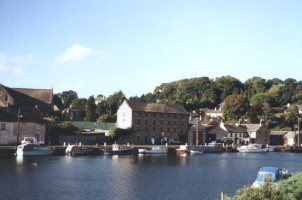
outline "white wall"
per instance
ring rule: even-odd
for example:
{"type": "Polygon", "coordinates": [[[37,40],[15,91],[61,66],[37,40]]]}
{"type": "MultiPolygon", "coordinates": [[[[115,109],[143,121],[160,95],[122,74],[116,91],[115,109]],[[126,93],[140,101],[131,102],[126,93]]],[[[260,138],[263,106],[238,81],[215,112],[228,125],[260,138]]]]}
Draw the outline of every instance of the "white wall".
{"type": "Polygon", "coordinates": [[[133,127],[132,126],[132,110],[126,101],[124,101],[120,107],[117,112],[117,127],[120,128],[124,129],[133,127]]]}

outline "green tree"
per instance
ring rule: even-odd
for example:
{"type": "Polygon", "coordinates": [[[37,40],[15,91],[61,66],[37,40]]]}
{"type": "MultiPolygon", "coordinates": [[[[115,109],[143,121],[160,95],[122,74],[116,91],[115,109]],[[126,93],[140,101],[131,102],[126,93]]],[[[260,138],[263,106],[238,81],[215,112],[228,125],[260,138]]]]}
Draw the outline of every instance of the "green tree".
{"type": "Polygon", "coordinates": [[[248,99],[249,98],[250,98],[256,94],[261,93],[265,93],[267,89],[267,85],[265,79],[258,77],[254,77],[252,78],[247,80],[244,84],[244,92],[248,99]]]}
{"type": "Polygon", "coordinates": [[[59,93],[59,96],[62,100],[63,104],[63,108],[67,108],[70,107],[71,103],[73,100],[78,98],[77,93],[74,91],[70,90],[68,91],[64,91],[61,93],[59,93]]]}
{"type": "Polygon", "coordinates": [[[86,103],[86,109],[85,120],[88,121],[96,121],[97,118],[96,113],[96,107],[95,100],[94,96],[90,96],[86,103]]]}
{"type": "Polygon", "coordinates": [[[109,107],[109,115],[111,116],[115,115],[118,109],[118,108],[126,98],[122,91],[118,91],[120,92],[115,92],[114,94],[109,96],[107,99],[107,103],[109,107]]]}
{"type": "Polygon", "coordinates": [[[86,103],[87,103],[87,99],[83,98],[78,98],[74,99],[71,103],[71,105],[74,107],[85,109],[86,103]]]}
{"type": "Polygon", "coordinates": [[[237,94],[241,94],[243,91],[243,86],[242,82],[235,78],[230,76],[223,76],[215,79],[216,90],[217,88],[219,92],[220,90],[220,100],[224,102],[225,98],[229,96],[230,95],[237,94]]]}
{"type": "Polygon", "coordinates": [[[268,128],[271,128],[274,124],[274,113],[273,111],[268,103],[263,103],[263,108],[262,106],[263,114],[262,119],[264,120],[265,124],[268,128]]]}
{"type": "Polygon", "coordinates": [[[247,115],[246,114],[250,107],[248,99],[245,96],[241,95],[231,95],[226,98],[222,107],[222,111],[224,114],[225,119],[229,120],[233,120],[237,121],[238,119],[243,117],[247,115]]]}

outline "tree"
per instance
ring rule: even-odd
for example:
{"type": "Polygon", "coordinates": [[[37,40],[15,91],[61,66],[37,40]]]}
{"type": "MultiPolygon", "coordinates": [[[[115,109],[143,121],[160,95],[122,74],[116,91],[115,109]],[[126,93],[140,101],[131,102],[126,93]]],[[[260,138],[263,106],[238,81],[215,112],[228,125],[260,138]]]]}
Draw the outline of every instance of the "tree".
{"type": "Polygon", "coordinates": [[[59,108],[57,109],[63,110],[64,104],[63,106],[63,102],[60,96],[60,94],[55,94],[53,95],[53,99],[54,105],[55,105],[59,108]]]}
{"type": "Polygon", "coordinates": [[[109,107],[109,115],[111,116],[115,114],[117,112],[118,108],[126,98],[122,91],[118,91],[120,92],[115,92],[114,94],[109,96],[107,99],[107,103],[109,107]]]}
{"type": "Polygon", "coordinates": [[[96,107],[95,100],[94,96],[90,96],[86,103],[86,109],[85,120],[88,121],[96,121],[97,118],[96,113],[96,107]]]}
{"type": "Polygon", "coordinates": [[[74,107],[85,109],[86,103],[87,103],[87,99],[83,98],[78,98],[74,99],[71,103],[71,105],[74,107]]]}
{"type": "Polygon", "coordinates": [[[263,103],[263,108],[262,106],[263,113],[263,117],[262,117],[264,121],[266,126],[269,128],[271,128],[274,124],[274,114],[269,104],[267,103],[263,103]]]}
{"type": "Polygon", "coordinates": [[[245,92],[244,92],[247,97],[250,98],[256,94],[261,93],[265,93],[267,89],[267,85],[265,79],[258,77],[254,77],[252,78],[247,80],[244,84],[244,88],[245,92]]]}
{"type": "Polygon", "coordinates": [[[235,120],[236,121],[246,115],[247,112],[250,106],[249,107],[249,102],[247,98],[245,96],[241,95],[230,95],[225,99],[224,104],[222,107],[222,111],[224,114],[225,119],[231,120],[235,120]]]}
{"type": "Polygon", "coordinates": [[[243,91],[243,86],[242,82],[235,78],[230,76],[223,76],[215,79],[215,83],[216,87],[220,92],[220,100],[222,101],[226,100],[224,99],[230,95],[237,94],[241,94],[243,91]]]}
{"type": "Polygon", "coordinates": [[[67,91],[65,91],[59,94],[59,96],[62,100],[63,104],[63,107],[66,108],[70,107],[71,103],[73,100],[78,98],[77,93],[71,90],[67,91]]]}

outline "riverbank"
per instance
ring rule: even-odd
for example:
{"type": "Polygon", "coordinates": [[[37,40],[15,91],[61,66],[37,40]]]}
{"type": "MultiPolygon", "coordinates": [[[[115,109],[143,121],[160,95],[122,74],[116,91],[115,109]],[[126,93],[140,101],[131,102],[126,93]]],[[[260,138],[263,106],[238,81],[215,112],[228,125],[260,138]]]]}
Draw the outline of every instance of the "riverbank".
{"type": "MultiPolygon", "coordinates": [[[[96,144],[98,145],[83,145],[86,147],[90,149],[91,149],[90,154],[93,155],[101,155],[101,149],[108,149],[112,148],[112,145],[100,145],[96,144]]],[[[14,156],[16,152],[17,146],[0,146],[0,156],[14,156]]],[[[299,153],[302,153],[302,148],[296,147],[276,146],[275,145],[275,152],[299,153]]],[[[67,146],[61,145],[50,145],[55,149],[54,154],[55,155],[65,155],[65,150],[67,146]]],[[[134,148],[134,153],[138,153],[138,149],[143,148],[150,148],[155,145],[129,145],[134,148]]],[[[168,145],[168,153],[176,153],[176,149],[181,145],[168,145]]],[[[225,152],[229,153],[238,152],[238,150],[232,147],[223,147],[225,148],[225,152]]]]}
{"type": "Polygon", "coordinates": [[[232,197],[223,196],[223,200],[242,200],[240,199],[249,200],[261,199],[280,200],[295,200],[302,199],[302,172],[297,172],[287,179],[279,181],[279,186],[277,187],[272,187],[272,185],[268,183],[258,188],[252,187],[251,186],[242,188],[242,189],[237,190],[236,194],[232,197]]]}

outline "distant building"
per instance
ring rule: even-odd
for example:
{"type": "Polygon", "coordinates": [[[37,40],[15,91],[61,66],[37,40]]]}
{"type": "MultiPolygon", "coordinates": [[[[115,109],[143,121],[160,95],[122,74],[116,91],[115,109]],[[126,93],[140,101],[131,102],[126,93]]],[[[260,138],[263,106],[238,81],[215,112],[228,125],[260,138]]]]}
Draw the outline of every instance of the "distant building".
{"type": "Polygon", "coordinates": [[[242,126],[245,126],[249,134],[250,140],[249,142],[255,144],[270,144],[270,130],[263,124],[245,124],[242,126]]]}
{"type": "Polygon", "coordinates": [[[10,88],[0,84],[0,107],[7,107],[12,106],[20,108],[24,107],[35,108],[44,114],[48,112],[53,109],[53,90],[51,89],[40,89],[18,88],[10,88]]]}
{"type": "Polygon", "coordinates": [[[63,120],[72,121],[82,121],[84,119],[85,115],[85,111],[81,108],[70,106],[70,107],[65,109],[62,111],[62,115],[61,115],[63,120]]]}
{"type": "Polygon", "coordinates": [[[138,144],[150,144],[152,138],[162,138],[162,140],[167,141],[172,139],[177,140],[186,140],[187,136],[188,122],[188,113],[183,106],[177,105],[171,105],[152,103],[146,103],[135,101],[129,101],[129,102],[125,100],[119,108],[117,112],[117,127],[123,129],[132,128],[132,134],[125,138],[124,142],[128,142],[138,144]]]}
{"type": "Polygon", "coordinates": [[[14,107],[11,106],[7,107],[0,107],[0,145],[6,145],[20,143],[24,137],[35,137],[39,141],[45,141],[45,127],[42,114],[35,108],[30,108],[26,107],[21,109],[14,107]]]}
{"type": "Polygon", "coordinates": [[[34,137],[38,140],[43,141],[45,140],[45,126],[43,120],[43,116],[53,109],[53,89],[40,89],[18,88],[10,88],[1,84],[0,85],[0,122],[1,126],[0,133],[0,144],[4,145],[9,144],[19,143],[24,137],[34,137]]]}

